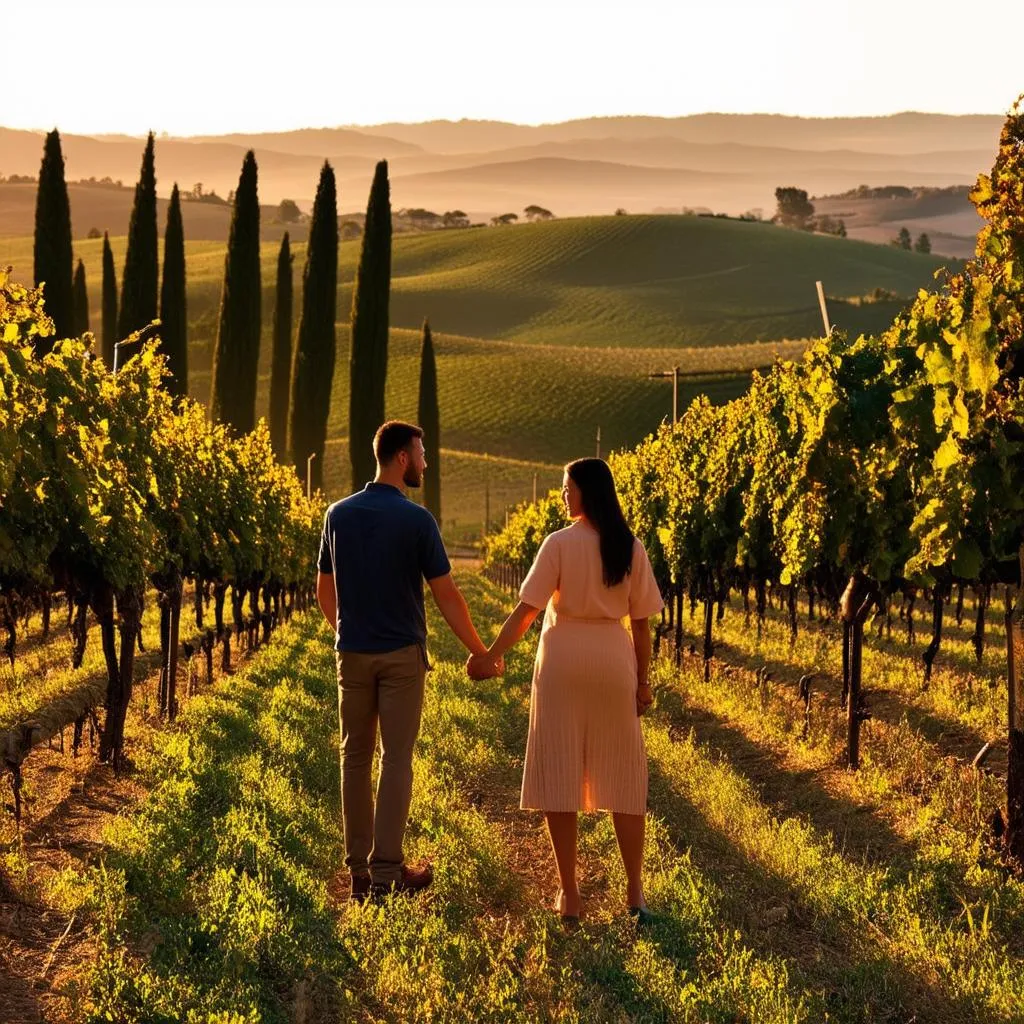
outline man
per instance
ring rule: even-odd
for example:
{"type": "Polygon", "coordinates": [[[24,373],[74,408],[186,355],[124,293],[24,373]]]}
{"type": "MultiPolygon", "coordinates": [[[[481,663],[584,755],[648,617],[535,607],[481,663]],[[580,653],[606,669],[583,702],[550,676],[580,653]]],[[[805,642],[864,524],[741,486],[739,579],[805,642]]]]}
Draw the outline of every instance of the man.
{"type": "Polygon", "coordinates": [[[442,616],[473,657],[474,678],[500,674],[504,666],[490,658],[471,620],[466,603],[455,583],[436,521],[427,510],[408,499],[403,488],[420,486],[426,462],[422,429],[406,422],[388,421],[377,430],[373,443],[377,466],[375,481],[327,509],[320,548],[317,593],[321,610],[336,633],[344,838],[353,900],[395,892],[412,893],[426,888],[434,878],[430,864],[416,870],[403,862],[402,842],[411,799],[413,747],[419,730],[427,668],[425,615],[422,580],[426,579],[442,616]],[[370,775],[380,725],[381,767],[375,806],[370,775]]]}

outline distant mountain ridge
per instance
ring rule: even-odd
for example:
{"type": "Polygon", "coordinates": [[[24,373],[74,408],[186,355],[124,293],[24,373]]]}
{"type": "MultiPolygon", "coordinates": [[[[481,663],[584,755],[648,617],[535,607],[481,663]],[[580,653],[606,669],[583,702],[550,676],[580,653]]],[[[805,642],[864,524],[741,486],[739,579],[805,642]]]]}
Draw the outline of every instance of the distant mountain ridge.
{"type": "MultiPolygon", "coordinates": [[[[473,120],[299,129],[294,131],[157,138],[158,192],[166,197],[175,181],[185,190],[197,183],[224,196],[235,187],[244,152],[253,147],[260,167],[260,201],[272,206],[289,197],[308,210],[322,160],[329,159],[336,170],[342,209],[362,209],[375,161],[389,159],[395,208],[462,209],[478,220],[538,204],[561,216],[662,209],[702,208],[735,214],[756,208],[769,217],[774,210],[774,188],[791,184],[817,194],[844,192],[860,185],[970,185],[995,159],[1001,116],[906,113],[882,117],[822,119],[758,114],[703,114],[677,118],[601,117],[535,126],[473,120]]],[[[143,140],[121,135],[90,136],[62,135],[69,180],[110,177],[131,185],[137,177],[143,140]]],[[[37,175],[42,151],[42,133],[0,128],[0,175],[37,175]]],[[[961,255],[971,247],[969,205],[965,201],[945,227],[950,255],[961,255]]],[[[26,197],[20,192],[0,197],[0,234],[21,234],[26,197]]],[[[73,221],[116,230],[87,208],[73,221]]]]}
{"type": "Polygon", "coordinates": [[[755,145],[794,146],[801,149],[849,148],[859,150],[870,149],[873,142],[883,151],[909,153],[926,149],[947,149],[949,138],[956,137],[965,149],[987,148],[996,143],[1003,115],[957,115],[905,112],[875,117],[811,118],[769,114],[734,114],[708,113],[670,118],[639,115],[628,117],[598,117],[532,126],[496,121],[439,121],[405,124],[398,122],[367,126],[345,126],[351,130],[390,137],[437,151],[460,152],[466,144],[473,148],[502,148],[523,144],[521,140],[544,141],[614,137],[632,140],[660,135],[707,143],[738,142],[755,145]]]}

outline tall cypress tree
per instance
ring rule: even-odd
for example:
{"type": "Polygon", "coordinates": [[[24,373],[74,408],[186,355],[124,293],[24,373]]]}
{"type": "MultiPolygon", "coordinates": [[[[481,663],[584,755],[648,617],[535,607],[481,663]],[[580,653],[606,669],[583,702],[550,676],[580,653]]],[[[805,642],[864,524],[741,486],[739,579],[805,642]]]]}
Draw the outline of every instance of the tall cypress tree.
{"type": "Polygon", "coordinates": [[[285,232],[281,243],[277,265],[276,293],[273,320],[273,341],[269,409],[269,427],[272,445],[279,459],[284,459],[286,455],[288,420],[288,409],[291,386],[291,371],[292,355],[291,346],[293,290],[292,259],[289,234],[285,232]]]}
{"type": "Polygon", "coordinates": [[[36,285],[45,282],[45,308],[55,324],[55,336],[36,340],[36,354],[43,355],[51,350],[54,340],[73,336],[75,332],[73,289],[73,260],[70,211],[59,132],[55,129],[46,136],[39,178],[35,218],[34,259],[34,277],[36,285]]]}
{"type": "Polygon", "coordinates": [[[368,203],[361,253],[353,296],[350,363],[350,409],[349,432],[352,484],[355,489],[373,477],[375,468],[372,446],[373,435],[385,417],[385,392],[387,365],[392,226],[387,161],[380,161],[377,165],[368,203]]]}
{"type": "Polygon", "coordinates": [[[150,132],[145,148],[130,221],[120,303],[117,334],[121,340],[157,318],[158,284],[158,237],[154,142],[154,136],[150,132]]]}
{"type": "Polygon", "coordinates": [[[427,465],[423,480],[424,504],[440,525],[441,519],[440,457],[440,422],[435,355],[429,322],[425,318],[423,326],[418,404],[418,424],[423,429],[428,450],[427,465]]]}
{"type": "Polygon", "coordinates": [[[304,475],[308,456],[315,455],[310,472],[313,488],[322,487],[324,454],[336,351],[335,323],[336,317],[338,246],[337,199],[335,175],[329,163],[324,161],[314,204],[303,278],[302,310],[298,330],[292,377],[288,438],[289,452],[298,472],[304,475]]]}
{"type": "Polygon", "coordinates": [[[117,322],[118,300],[116,273],[112,251],[110,246],[108,233],[104,231],[104,239],[102,261],[102,303],[101,353],[104,361],[108,368],[112,368],[114,359],[114,347],[117,340],[117,322]]]}
{"type": "Polygon", "coordinates": [[[260,218],[257,190],[258,171],[254,153],[251,149],[245,156],[235,197],[226,256],[218,332],[213,359],[211,407],[214,418],[229,424],[242,434],[254,428],[261,323],[260,218]]]}
{"type": "Polygon", "coordinates": [[[161,344],[168,361],[168,368],[172,375],[167,384],[168,389],[173,395],[184,396],[188,394],[188,355],[186,301],[186,272],[184,234],[179,189],[175,182],[168,208],[164,242],[163,274],[160,298],[161,344]]]}
{"type": "Polygon", "coordinates": [[[79,258],[74,274],[73,285],[74,336],[81,337],[89,330],[89,307],[84,262],[79,258]]]}

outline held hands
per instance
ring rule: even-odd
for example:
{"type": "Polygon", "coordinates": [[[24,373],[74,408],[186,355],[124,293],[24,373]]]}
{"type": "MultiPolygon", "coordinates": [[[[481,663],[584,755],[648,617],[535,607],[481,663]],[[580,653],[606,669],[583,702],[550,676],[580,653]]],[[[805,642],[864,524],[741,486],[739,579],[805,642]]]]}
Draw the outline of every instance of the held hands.
{"type": "Polygon", "coordinates": [[[504,660],[503,656],[486,652],[481,654],[473,654],[468,657],[465,668],[469,678],[475,681],[479,681],[499,676],[504,674],[504,660]]]}
{"type": "Polygon", "coordinates": [[[653,702],[653,695],[650,687],[647,682],[641,682],[638,686],[636,696],[636,704],[638,716],[642,716],[649,708],[653,702]]]}

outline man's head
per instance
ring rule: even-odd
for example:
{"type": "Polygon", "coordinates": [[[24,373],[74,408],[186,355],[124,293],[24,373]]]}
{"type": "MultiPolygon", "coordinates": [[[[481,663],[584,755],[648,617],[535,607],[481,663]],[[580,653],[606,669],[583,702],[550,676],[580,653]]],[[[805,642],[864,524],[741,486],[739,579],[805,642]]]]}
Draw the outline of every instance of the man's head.
{"type": "Polygon", "coordinates": [[[422,429],[415,425],[400,421],[388,421],[381,425],[375,434],[373,444],[375,457],[378,465],[378,478],[385,476],[398,476],[406,487],[420,487],[426,463],[422,429]]]}

